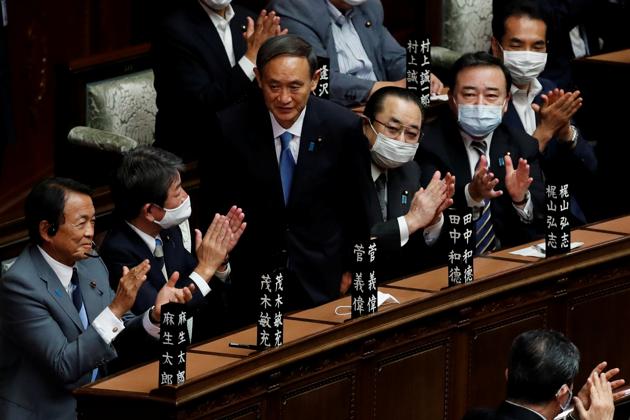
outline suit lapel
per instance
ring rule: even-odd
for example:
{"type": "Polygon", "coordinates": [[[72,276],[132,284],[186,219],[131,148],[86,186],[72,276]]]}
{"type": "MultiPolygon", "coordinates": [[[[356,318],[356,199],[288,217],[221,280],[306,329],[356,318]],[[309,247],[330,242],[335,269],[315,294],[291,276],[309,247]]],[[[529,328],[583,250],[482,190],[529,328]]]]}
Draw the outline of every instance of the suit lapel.
{"type": "Polygon", "coordinates": [[[82,297],[88,319],[88,325],[92,323],[94,319],[98,316],[106,304],[102,304],[103,295],[103,291],[98,288],[96,279],[91,274],[87,267],[86,268],[82,262],[77,262],[77,270],[82,297]]]}
{"type": "Polygon", "coordinates": [[[47,290],[52,297],[74,323],[82,332],[83,326],[78,313],[75,307],[70,296],[53,270],[44,259],[37,247],[33,246],[30,251],[32,260],[40,277],[47,285],[47,290]]]}
{"type": "Polygon", "coordinates": [[[243,26],[247,27],[246,26],[246,21],[244,16],[237,12],[235,8],[235,15],[230,22],[230,28],[232,37],[232,41],[235,58],[237,62],[245,53],[247,49],[247,44],[243,36],[243,26]]]}
{"type": "Polygon", "coordinates": [[[205,57],[207,61],[220,61],[223,68],[229,69],[231,66],[221,39],[214,25],[201,5],[196,1],[191,6],[191,21],[195,26],[190,30],[193,30],[198,34],[200,39],[206,44],[210,51],[205,57]]]}
{"type": "Polygon", "coordinates": [[[297,164],[294,171],[289,198],[288,207],[294,199],[300,189],[299,185],[303,185],[308,174],[312,174],[316,169],[318,155],[320,152],[320,147],[325,138],[319,118],[315,109],[315,101],[309,100],[306,110],[300,137],[300,143],[297,164]]]}
{"type": "Polygon", "coordinates": [[[499,184],[496,189],[504,189],[505,173],[504,157],[509,151],[513,159],[514,166],[516,167],[518,163],[518,158],[510,148],[503,131],[501,126],[494,132],[490,148],[490,170],[499,180],[499,184]]]}

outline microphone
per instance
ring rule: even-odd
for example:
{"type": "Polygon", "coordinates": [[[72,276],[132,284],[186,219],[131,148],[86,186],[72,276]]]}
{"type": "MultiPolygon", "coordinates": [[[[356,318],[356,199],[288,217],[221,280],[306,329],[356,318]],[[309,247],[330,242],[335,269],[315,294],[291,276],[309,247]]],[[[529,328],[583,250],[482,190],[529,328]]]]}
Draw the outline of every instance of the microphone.
{"type": "Polygon", "coordinates": [[[91,258],[100,258],[100,254],[99,256],[96,250],[96,245],[94,241],[92,241],[92,251],[90,252],[86,252],[84,255],[91,258]]]}

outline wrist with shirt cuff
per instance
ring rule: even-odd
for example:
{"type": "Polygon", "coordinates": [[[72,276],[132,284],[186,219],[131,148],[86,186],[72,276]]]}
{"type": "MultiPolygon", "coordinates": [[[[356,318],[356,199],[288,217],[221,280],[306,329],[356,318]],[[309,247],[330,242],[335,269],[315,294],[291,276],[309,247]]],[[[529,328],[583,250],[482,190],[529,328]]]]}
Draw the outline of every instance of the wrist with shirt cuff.
{"type": "Polygon", "coordinates": [[[217,270],[215,273],[215,277],[216,277],[224,283],[226,283],[227,279],[228,279],[231,272],[231,267],[229,262],[228,260],[225,264],[225,269],[222,271],[217,270]]]}
{"type": "Polygon", "coordinates": [[[401,247],[405,245],[408,241],[409,239],[409,230],[408,225],[404,216],[399,216],[397,219],[400,235],[400,245],[401,247]]]}
{"type": "Polygon", "coordinates": [[[522,200],[520,201],[516,201],[512,200],[513,205],[520,207],[523,207],[528,202],[530,198],[530,194],[527,190],[522,200]]]}
{"type": "Polygon", "coordinates": [[[113,314],[113,313],[107,306],[94,320],[91,324],[105,343],[109,345],[115,339],[118,334],[123,331],[125,327],[123,322],[113,314]]]}
{"type": "Polygon", "coordinates": [[[252,81],[253,81],[255,77],[254,69],[256,64],[252,63],[245,55],[238,61],[238,64],[247,77],[252,81]]]}
{"type": "Polygon", "coordinates": [[[150,316],[150,312],[153,312],[154,306],[142,314],[142,324],[145,331],[151,336],[159,340],[160,328],[159,321],[157,325],[151,320],[150,316]]]}
{"type": "Polygon", "coordinates": [[[198,272],[193,271],[188,277],[192,280],[196,287],[202,295],[202,296],[206,296],[211,290],[210,286],[209,286],[208,282],[206,282],[202,276],[197,273],[198,272]]]}
{"type": "Polygon", "coordinates": [[[467,203],[468,207],[478,208],[482,208],[485,206],[485,202],[483,197],[481,201],[477,201],[472,198],[469,191],[470,183],[465,186],[465,190],[464,190],[467,203]]]}

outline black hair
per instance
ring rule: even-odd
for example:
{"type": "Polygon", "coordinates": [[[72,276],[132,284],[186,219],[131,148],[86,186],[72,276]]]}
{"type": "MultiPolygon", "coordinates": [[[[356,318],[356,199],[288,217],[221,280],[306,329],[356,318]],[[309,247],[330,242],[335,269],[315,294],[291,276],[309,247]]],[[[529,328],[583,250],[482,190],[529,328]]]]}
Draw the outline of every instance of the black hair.
{"type": "Polygon", "coordinates": [[[67,192],[74,192],[91,196],[92,190],[87,186],[77,181],[71,179],[58,177],[54,177],[43,180],[33,187],[26,199],[25,206],[25,219],[29,235],[30,241],[35,244],[41,245],[43,241],[39,231],[39,226],[41,221],[47,221],[50,226],[48,230],[48,234],[53,236],[57,233],[59,226],[65,222],[64,213],[65,204],[67,200],[67,192]]]}
{"type": "Polygon", "coordinates": [[[576,346],[561,333],[551,330],[533,330],[522,333],[514,339],[509,357],[508,368],[507,396],[508,400],[532,404],[546,403],[552,400],[564,383],[571,387],[579,368],[580,355],[576,346]]]}
{"type": "Polygon", "coordinates": [[[291,34],[286,34],[270,38],[262,44],[257,54],[256,63],[259,73],[262,75],[264,68],[268,62],[278,56],[286,55],[306,58],[308,62],[311,78],[317,69],[317,57],[311,45],[298,36],[291,34]]]}
{"type": "Polygon", "coordinates": [[[455,90],[456,83],[458,74],[466,68],[477,67],[496,67],[500,69],[505,77],[506,85],[506,93],[509,94],[512,83],[512,79],[510,73],[501,61],[501,60],[486,52],[480,51],[479,52],[467,53],[461,56],[453,65],[451,69],[451,81],[450,79],[451,93],[455,90]]]}
{"type": "Polygon", "coordinates": [[[112,184],[112,193],[115,205],[116,214],[126,220],[131,220],[138,216],[143,206],[148,203],[163,206],[168,196],[168,189],[176,178],[179,171],[183,169],[182,160],[170,152],[151,146],[141,146],[125,154],[115,174],[112,184]]]}
{"type": "Polygon", "coordinates": [[[501,2],[493,2],[493,9],[492,28],[494,39],[495,37],[500,44],[506,32],[505,24],[508,18],[513,17],[527,17],[533,20],[540,20],[544,22],[547,29],[549,26],[548,19],[539,6],[538,2],[534,0],[511,0],[513,1],[501,2]]]}
{"type": "Polygon", "coordinates": [[[371,95],[366,104],[363,114],[371,121],[373,121],[377,113],[382,112],[385,100],[389,97],[395,97],[416,104],[423,115],[423,108],[420,100],[416,94],[409,90],[398,87],[388,86],[377,90],[371,95]]]}

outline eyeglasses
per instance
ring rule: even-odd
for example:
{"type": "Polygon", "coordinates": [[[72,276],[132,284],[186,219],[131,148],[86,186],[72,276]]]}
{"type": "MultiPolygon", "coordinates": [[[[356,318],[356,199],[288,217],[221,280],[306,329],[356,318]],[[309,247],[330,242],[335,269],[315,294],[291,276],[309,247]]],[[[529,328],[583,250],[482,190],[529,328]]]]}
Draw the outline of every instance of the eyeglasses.
{"type": "Polygon", "coordinates": [[[418,143],[421,139],[423,133],[418,129],[414,127],[411,127],[396,123],[390,123],[386,124],[376,119],[373,120],[383,126],[388,137],[396,139],[400,139],[402,133],[404,142],[413,144],[418,143]]]}

